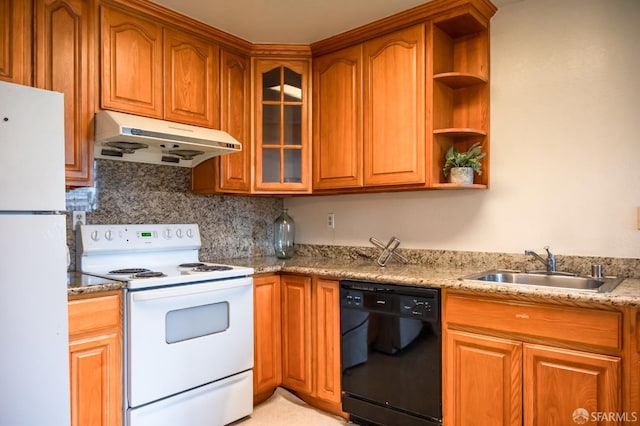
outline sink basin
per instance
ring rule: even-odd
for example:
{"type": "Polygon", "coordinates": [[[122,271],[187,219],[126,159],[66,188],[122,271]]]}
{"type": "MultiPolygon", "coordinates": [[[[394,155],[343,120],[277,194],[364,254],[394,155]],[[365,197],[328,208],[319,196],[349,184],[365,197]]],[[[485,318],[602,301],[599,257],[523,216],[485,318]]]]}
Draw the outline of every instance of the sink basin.
{"type": "Polygon", "coordinates": [[[462,280],[470,280],[510,284],[540,286],[572,289],[606,293],[610,292],[625,279],[613,277],[604,277],[601,281],[590,277],[561,274],[536,273],[505,270],[491,270],[459,278],[462,280]]]}

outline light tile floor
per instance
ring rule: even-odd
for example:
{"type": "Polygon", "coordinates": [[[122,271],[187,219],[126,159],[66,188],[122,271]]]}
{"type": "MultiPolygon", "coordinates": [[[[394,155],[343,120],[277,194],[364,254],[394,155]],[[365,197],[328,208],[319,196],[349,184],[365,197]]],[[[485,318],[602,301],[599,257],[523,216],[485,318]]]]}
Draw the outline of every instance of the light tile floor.
{"type": "Polygon", "coordinates": [[[343,418],[326,413],[316,409],[310,406],[296,396],[282,388],[278,388],[275,392],[269,399],[255,407],[253,413],[250,417],[234,423],[233,426],[277,426],[281,425],[294,426],[328,426],[345,425],[350,423],[343,418]]]}

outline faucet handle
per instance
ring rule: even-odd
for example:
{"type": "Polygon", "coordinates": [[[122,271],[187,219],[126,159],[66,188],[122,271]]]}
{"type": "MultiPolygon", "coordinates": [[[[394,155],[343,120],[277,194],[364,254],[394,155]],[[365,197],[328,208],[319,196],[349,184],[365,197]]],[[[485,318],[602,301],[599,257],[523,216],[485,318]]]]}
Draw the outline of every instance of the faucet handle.
{"type": "Polygon", "coordinates": [[[591,275],[594,279],[602,281],[603,279],[602,265],[600,264],[593,264],[591,267],[591,275]]]}

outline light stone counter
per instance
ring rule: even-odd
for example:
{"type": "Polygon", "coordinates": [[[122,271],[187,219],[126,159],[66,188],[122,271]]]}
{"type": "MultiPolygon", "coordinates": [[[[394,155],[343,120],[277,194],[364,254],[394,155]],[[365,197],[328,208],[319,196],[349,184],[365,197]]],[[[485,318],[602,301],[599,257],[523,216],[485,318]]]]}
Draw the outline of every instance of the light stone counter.
{"type": "Polygon", "coordinates": [[[340,279],[352,279],[419,286],[426,286],[502,294],[509,295],[582,302],[599,303],[620,306],[640,307],[640,279],[632,278],[624,280],[612,293],[598,293],[594,292],[522,285],[491,283],[476,281],[460,281],[459,277],[482,271],[482,268],[455,267],[451,268],[418,264],[404,264],[393,262],[384,267],[380,267],[371,260],[361,259],[343,259],[309,256],[296,256],[286,261],[272,257],[260,257],[248,259],[229,259],[220,262],[255,268],[255,274],[281,272],[318,275],[340,279]]]}
{"type": "MultiPolygon", "coordinates": [[[[408,285],[458,289],[473,291],[561,300],[598,303],[620,306],[640,307],[640,279],[636,278],[625,279],[612,293],[600,293],[585,291],[511,284],[489,283],[477,281],[460,281],[459,277],[497,267],[492,264],[470,263],[475,266],[461,266],[467,262],[451,262],[456,266],[446,266],[441,263],[421,263],[403,264],[391,261],[386,267],[380,267],[372,260],[361,258],[337,258],[310,255],[312,256],[296,256],[291,259],[283,260],[272,257],[257,257],[253,258],[202,260],[252,267],[256,274],[282,272],[324,276],[339,279],[351,279],[408,285]]],[[[68,275],[68,295],[72,295],[122,289],[126,287],[124,283],[104,279],[70,271],[68,275]]],[[[505,269],[518,269],[514,264],[508,264],[505,269]]]]}
{"type": "Polygon", "coordinates": [[[83,274],[79,272],[68,272],[67,277],[67,290],[68,296],[114,290],[119,290],[125,287],[125,283],[105,279],[83,274]]]}

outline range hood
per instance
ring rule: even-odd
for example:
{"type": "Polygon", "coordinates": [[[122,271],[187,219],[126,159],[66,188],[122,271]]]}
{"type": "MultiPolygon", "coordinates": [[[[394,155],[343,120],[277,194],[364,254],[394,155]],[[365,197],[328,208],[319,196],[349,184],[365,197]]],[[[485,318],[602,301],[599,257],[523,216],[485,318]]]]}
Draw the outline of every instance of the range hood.
{"type": "Polygon", "coordinates": [[[172,122],[105,110],[95,114],[95,141],[94,158],[188,167],[193,167],[206,160],[216,156],[242,151],[241,143],[224,131],[172,122]]]}

